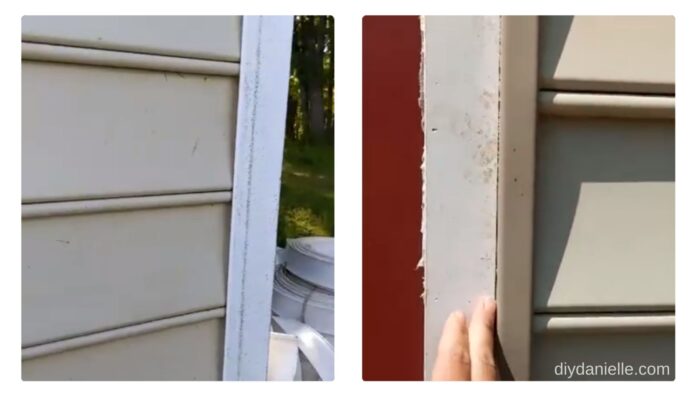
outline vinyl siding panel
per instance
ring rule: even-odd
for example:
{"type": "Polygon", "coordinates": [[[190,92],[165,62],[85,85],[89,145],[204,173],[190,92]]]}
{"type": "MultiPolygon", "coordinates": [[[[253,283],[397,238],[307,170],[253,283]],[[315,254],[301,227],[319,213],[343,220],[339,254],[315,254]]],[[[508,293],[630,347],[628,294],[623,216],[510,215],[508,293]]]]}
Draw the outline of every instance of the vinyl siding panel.
{"type": "Polygon", "coordinates": [[[671,16],[546,16],[540,18],[540,88],[559,90],[622,92],[636,92],[662,94],[673,94],[675,90],[675,19],[671,16]]]}
{"type": "Polygon", "coordinates": [[[53,63],[24,61],[22,76],[22,202],[54,201],[136,195],[146,195],[231,189],[232,178],[237,82],[237,78],[53,63]]]}
{"type": "Polygon", "coordinates": [[[23,18],[22,107],[22,253],[22,372],[24,380],[221,380],[223,350],[223,320],[226,291],[240,50],[242,17],[27,17],[23,18]]]}
{"type": "MultiPolygon", "coordinates": [[[[517,379],[546,380],[674,380],[675,374],[675,22],[673,17],[546,16],[537,18],[538,34],[528,38],[525,34],[504,35],[504,59],[523,59],[512,68],[502,67],[504,85],[501,141],[512,141],[515,134],[524,140],[528,129],[519,123],[537,114],[534,147],[523,144],[502,149],[501,163],[519,162],[535,173],[533,194],[528,191],[534,182],[527,176],[508,176],[499,178],[499,190],[523,190],[499,208],[499,214],[512,211],[534,197],[534,224],[515,234],[517,241],[506,242],[500,251],[498,285],[504,295],[504,282],[523,290],[532,285],[532,311],[524,314],[519,299],[499,299],[499,313],[509,312],[509,316],[499,317],[499,334],[508,370],[517,369],[517,379]],[[578,367],[582,364],[601,367],[623,363],[636,369],[645,364],[669,369],[665,375],[578,375],[571,377],[556,374],[555,366],[578,367]],[[532,263],[525,258],[501,259],[522,249],[518,241],[533,241],[532,263]],[[529,57],[539,58],[536,90],[518,65],[530,70],[529,57]],[[511,108],[507,105],[515,90],[528,103],[511,108]],[[527,275],[506,275],[510,272],[532,272],[532,282],[527,275]],[[527,114],[520,111],[538,105],[527,114]],[[526,326],[533,332],[524,335],[526,326]]],[[[528,23],[530,17],[512,17],[511,26],[528,23]]],[[[511,214],[498,220],[523,221],[511,214]]],[[[498,231],[501,242],[511,233],[498,231]]]]}
{"type": "Polygon", "coordinates": [[[93,381],[110,380],[221,380],[222,351],[224,338],[223,319],[213,319],[196,323],[148,333],[23,361],[22,366],[22,379],[26,381],[41,380],[89,380],[93,381]]]}
{"type": "Polygon", "coordinates": [[[22,310],[22,347],[224,305],[230,212],[230,204],[205,205],[24,219],[22,231],[22,310]]]}
{"type": "Polygon", "coordinates": [[[240,59],[242,17],[238,16],[25,16],[22,21],[22,40],[25,41],[143,53],[236,62],[240,59]]]}
{"type": "Polygon", "coordinates": [[[675,376],[675,342],[674,331],[670,332],[642,333],[595,333],[573,334],[541,334],[533,336],[533,365],[532,380],[673,380],[675,376]],[[665,375],[645,376],[638,374],[633,376],[605,375],[592,376],[588,375],[578,375],[570,379],[566,376],[556,375],[555,368],[562,363],[570,366],[574,366],[584,363],[588,365],[617,365],[621,363],[632,366],[636,372],[640,366],[668,366],[671,374],[665,375]]]}
{"type": "Polygon", "coordinates": [[[672,121],[542,117],[538,129],[536,176],[534,290],[535,311],[544,312],[554,310],[672,310],[674,303],[675,224],[674,217],[675,141],[672,121]]]}

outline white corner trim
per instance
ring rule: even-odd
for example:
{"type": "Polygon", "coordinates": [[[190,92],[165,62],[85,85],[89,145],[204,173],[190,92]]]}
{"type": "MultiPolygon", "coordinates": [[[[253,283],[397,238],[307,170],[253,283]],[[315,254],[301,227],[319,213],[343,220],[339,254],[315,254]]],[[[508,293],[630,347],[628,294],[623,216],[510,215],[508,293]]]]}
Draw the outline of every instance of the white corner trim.
{"type": "Polygon", "coordinates": [[[245,16],[243,22],[238,111],[238,121],[236,130],[231,229],[228,275],[223,380],[265,380],[267,375],[268,350],[271,319],[271,305],[275,258],[277,221],[282,163],[292,37],[293,16],[245,16]]]}
{"type": "Polygon", "coordinates": [[[469,314],[472,308],[470,303],[479,295],[495,296],[497,199],[500,18],[496,16],[440,17],[424,17],[423,79],[425,149],[424,154],[424,196],[423,219],[425,291],[424,372],[426,378],[430,377],[443,324],[450,312],[460,309],[469,314]]]}

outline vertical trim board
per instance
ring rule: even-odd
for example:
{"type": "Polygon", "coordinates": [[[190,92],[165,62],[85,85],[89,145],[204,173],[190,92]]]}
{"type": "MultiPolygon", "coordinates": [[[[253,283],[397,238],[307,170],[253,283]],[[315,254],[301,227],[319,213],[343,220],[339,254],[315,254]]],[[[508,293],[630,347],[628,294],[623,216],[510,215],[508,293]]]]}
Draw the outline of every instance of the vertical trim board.
{"type": "Polygon", "coordinates": [[[537,62],[538,28],[537,17],[514,16],[503,18],[501,62],[499,173],[497,278],[496,295],[498,306],[497,326],[502,378],[528,381],[530,374],[531,321],[532,315],[532,254],[534,192],[535,140],[537,89],[537,62]]]}
{"type": "Polygon", "coordinates": [[[451,311],[461,309],[468,313],[472,312],[470,302],[480,295],[495,295],[495,277],[497,182],[499,59],[500,17],[442,17],[425,17],[424,48],[425,173],[424,239],[425,293],[424,376],[429,377],[433,366],[437,346],[444,321],[451,311]]]}
{"type": "Polygon", "coordinates": [[[265,380],[267,376],[268,346],[270,332],[272,287],[279,198],[291,48],[293,16],[245,16],[243,23],[243,35],[240,86],[238,108],[238,121],[236,133],[231,230],[223,370],[223,380],[265,380]]]}

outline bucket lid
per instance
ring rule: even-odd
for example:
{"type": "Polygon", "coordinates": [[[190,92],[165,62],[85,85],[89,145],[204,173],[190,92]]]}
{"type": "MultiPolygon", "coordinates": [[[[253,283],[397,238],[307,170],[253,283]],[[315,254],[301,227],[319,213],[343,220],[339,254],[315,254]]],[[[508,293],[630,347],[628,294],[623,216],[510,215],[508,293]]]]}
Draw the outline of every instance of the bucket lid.
{"type": "Polygon", "coordinates": [[[312,237],[304,237],[287,240],[287,249],[293,249],[299,253],[330,264],[334,263],[334,237],[325,237],[316,236],[312,237]]]}
{"type": "Polygon", "coordinates": [[[331,237],[306,237],[302,238],[289,239],[283,257],[285,268],[298,277],[318,287],[323,288],[332,292],[334,288],[334,239],[331,237]]]}
{"type": "Polygon", "coordinates": [[[289,272],[283,267],[278,267],[275,274],[273,288],[272,310],[276,315],[301,321],[313,327],[324,334],[334,335],[334,299],[333,294],[301,279],[289,272]]]}

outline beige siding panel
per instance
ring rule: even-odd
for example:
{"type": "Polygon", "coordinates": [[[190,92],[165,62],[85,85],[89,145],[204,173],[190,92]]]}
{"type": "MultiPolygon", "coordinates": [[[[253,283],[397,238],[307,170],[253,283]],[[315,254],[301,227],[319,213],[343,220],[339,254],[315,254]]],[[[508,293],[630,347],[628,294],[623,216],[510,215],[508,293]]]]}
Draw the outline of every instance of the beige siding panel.
{"type": "Polygon", "coordinates": [[[534,303],[535,311],[626,310],[674,310],[675,247],[674,234],[674,123],[670,121],[634,121],[544,117],[539,125],[536,176],[534,303]]]}
{"type": "Polygon", "coordinates": [[[51,201],[230,189],[232,184],[233,155],[237,84],[236,78],[63,64],[24,61],[22,77],[22,188],[23,202],[51,201]]]}
{"type": "Polygon", "coordinates": [[[165,317],[224,305],[230,212],[230,204],[207,205],[28,219],[23,220],[22,237],[22,346],[27,346],[165,317]]]}
{"type": "Polygon", "coordinates": [[[220,380],[223,350],[223,319],[213,319],[189,325],[181,326],[95,345],[24,361],[22,365],[22,380],[220,380]]]}
{"type": "Polygon", "coordinates": [[[675,92],[675,19],[670,16],[541,16],[540,29],[540,87],[546,89],[621,92],[662,93],[667,94],[675,92]]]}
{"type": "Polygon", "coordinates": [[[25,41],[143,53],[229,61],[236,61],[240,60],[241,36],[241,16],[24,16],[22,23],[22,40],[25,41]]]}
{"type": "Polygon", "coordinates": [[[601,333],[600,332],[562,335],[553,333],[534,335],[533,340],[533,364],[532,376],[533,380],[673,380],[675,376],[675,340],[673,331],[664,330],[663,332],[649,333],[650,332],[636,333],[624,332],[619,334],[601,333]],[[588,375],[576,376],[571,379],[566,376],[557,376],[555,369],[564,363],[570,367],[574,367],[583,363],[587,365],[617,365],[621,363],[632,366],[635,372],[639,366],[655,366],[668,367],[669,374],[654,376],[644,376],[640,374],[633,376],[592,376],[588,375]]]}

